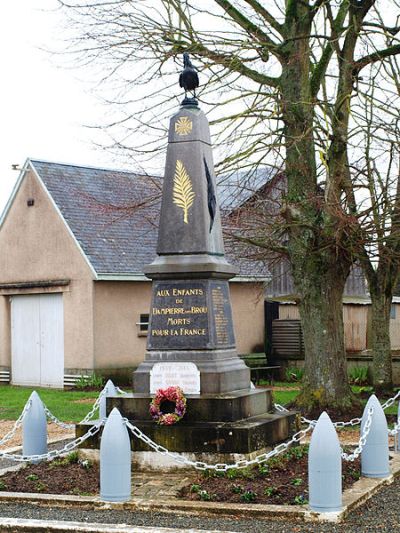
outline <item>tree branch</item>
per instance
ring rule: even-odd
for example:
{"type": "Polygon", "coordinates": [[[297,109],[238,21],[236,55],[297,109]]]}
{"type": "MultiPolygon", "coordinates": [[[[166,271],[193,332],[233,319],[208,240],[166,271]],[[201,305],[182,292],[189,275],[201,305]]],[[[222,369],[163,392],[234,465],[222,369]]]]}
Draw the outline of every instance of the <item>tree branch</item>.
{"type": "Polygon", "coordinates": [[[320,59],[316,66],[311,78],[311,93],[313,97],[317,96],[322,80],[324,77],[335,47],[334,41],[338,41],[339,37],[344,30],[344,24],[349,8],[348,2],[343,2],[340,7],[335,19],[333,20],[329,4],[327,6],[328,14],[331,25],[331,38],[329,43],[325,46],[320,59]]]}
{"type": "Polygon", "coordinates": [[[169,41],[174,47],[174,53],[182,53],[189,50],[193,54],[210,59],[215,63],[224,67],[232,72],[237,72],[262,85],[267,85],[271,87],[279,87],[280,83],[280,78],[271,77],[248,67],[236,56],[223,54],[209,49],[199,42],[191,43],[185,43],[174,41],[170,38],[165,37],[165,40],[169,41]]]}
{"type": "Polygon", "coordinates": [[[384,58],[400,54],[400,44],[396,44],[385,49],[375,52],[364,57],[354,62],[353,71],[355,75],[359,73],[361,69],[368,65],[373,63],[384,59],[384,58]]]}
{"type": "Polygon", "coordinates": [[[274,29],[278,32],[283,36],[283,26],[269,13],[267,9],[258,2],[258,0],[245,0],[245,2],[253,8],[255,12],[262,16],[270,25],[274,29]]]}
{"type": "Polygon", "coordinates": [[[230,17],[230,18],[246,31],[250,35],[258,40],[261,45],[266,47],[273,53],[279,57],[278,48],[278,44],[273,41],[261,28],[252,22],[241,12],[237,9],[227,0],[214,0],[230,17]]]}

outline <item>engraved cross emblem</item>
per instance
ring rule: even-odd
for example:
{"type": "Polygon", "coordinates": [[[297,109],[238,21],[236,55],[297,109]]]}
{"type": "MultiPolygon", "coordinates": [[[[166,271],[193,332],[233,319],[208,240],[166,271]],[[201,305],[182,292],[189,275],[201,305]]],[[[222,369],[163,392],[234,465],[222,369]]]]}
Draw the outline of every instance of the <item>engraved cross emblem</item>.
{"type": "Polygon", "coordinates": [[[183,116],[178,119],[175,123],[175,132],[179,135],[188,135],[192,130],[192,121],[187,116],[183,116]]]}

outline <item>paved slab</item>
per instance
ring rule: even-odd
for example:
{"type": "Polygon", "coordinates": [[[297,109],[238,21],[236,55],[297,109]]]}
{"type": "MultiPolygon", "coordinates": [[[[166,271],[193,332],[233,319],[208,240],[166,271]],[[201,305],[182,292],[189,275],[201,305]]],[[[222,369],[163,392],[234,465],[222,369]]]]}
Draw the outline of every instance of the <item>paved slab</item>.
{"type": "Polygon", "coordinates": [[[71,521],[67,522],[8,518],[0,518],[0,523],[1,531],[8,531],[47,532],[51,531],[59,533],[75,532],[94,533],[187,533],[236,533],[234,532],[216,530],[182,529],[158,527],[146,527],[148,526],[134,527],[123,524],[116,525],[112,524],[102,524],[94,523],[90,524],[71,521]]]}

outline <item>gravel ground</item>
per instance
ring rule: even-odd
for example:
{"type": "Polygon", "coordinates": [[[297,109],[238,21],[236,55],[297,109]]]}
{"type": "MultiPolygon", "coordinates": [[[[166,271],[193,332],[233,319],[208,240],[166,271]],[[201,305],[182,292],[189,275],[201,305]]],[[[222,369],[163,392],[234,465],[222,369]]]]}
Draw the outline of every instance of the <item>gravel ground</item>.
{"type": "Polygon", "coordinates": [[[7,517],[31,519],[77,521],[85,523],[96,522],[106,524],[126,524],[136,526],[168,527],[180,529],[184,531],[192,528],[222,530],[234,532],[261,533],[268,531],[275,533],[354,533],[377,532],[393,533],[400,532],[400,477],[391,485],[384,488],[368,502],[356,510],[341,524],[304,523],[296,522],[248,519],[244,515],[233,519],[200,517],[191,515],[180,515],[176,513],[144,512],[138,511],[134,512],[102,510],[92,511],[77,509],[40,507],[36,505],[9,503],[0,502],[0,530],[1,528],[1,517],[7,517]]]}
{"type": "MultiPolygon", "coordinates": [[[[62,437],[69,438],[74,436],[74,430],[67,430],[58,426],[53,423],[47,425],[48,439],[50,440],[62,437]]],[[[2,451],[7,448],[10,448],[22,445],[22,428],[19,428],[16,433],[14,437],[5,443],[0,449],[2,451]]],[[[15,421],[4,420],[0,420],[0,439],[10,431],[14,425],[15,421]]]]}

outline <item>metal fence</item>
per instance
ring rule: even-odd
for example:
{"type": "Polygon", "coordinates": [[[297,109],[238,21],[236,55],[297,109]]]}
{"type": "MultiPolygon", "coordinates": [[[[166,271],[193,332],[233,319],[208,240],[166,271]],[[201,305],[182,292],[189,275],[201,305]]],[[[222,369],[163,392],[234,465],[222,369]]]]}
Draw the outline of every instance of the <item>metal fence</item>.
{"type": "MultiPolygon", "coordinates": [[[[11,430],[0,441],[0,447],[8,442],[22,426],[23,433],[22,454],[0,451],[0,458],[21,462],[32,462],[47,461],[70,452],[94,435],[104,426],[100,448],[100,498],[105,501],[128,501],[131,496],[131,451],[129,433],[141,440],[153,451],[194,469],[221,472],[262,464],[285,451],[310,433],[311,437],[308,462],[309,478],[309,505],[312,510],[318,512],[339,512],[342,508],[342,461],[353,461],[361,455],[361,476],[383,478],[390,476],[389,457],[389,436],[395,437],[395,452],[400,453],[398,434],[400,429],[400,404],[399,402],[397,422],[389,431],[384,410],[395,403],[400,396],[400,391],[382,405],[374,394],[370,397],[360,418],[355,418],[347,422],[332,422],[326,412],[322,413],[318,420],[312,420],[302,417],[301,421],[304,427],[293,435],[288,441],[279,444],[269,452],[261,454],[252,459],[243,459],[233,463],[209,463],[191,460],[156,443],[120,414],[115,407],[106,419],[106,397],[125,393],[109,380],[90,411],[81,422],[89,422],[99,410],[99,417],[84,435],[69,442],[60,449],[47,451],[47,419],[66,429],[73,429],[75,424],[66,424],[55,417],[43,403],[34,390],[11,430]],[[340,445],[336,429],[345,427],[360,425],[360,436],[358,444],[351,453],[344,452],[340,445]]],[[[275,404],[277,411],[288,411],[282,406],[275,404]]]]}

